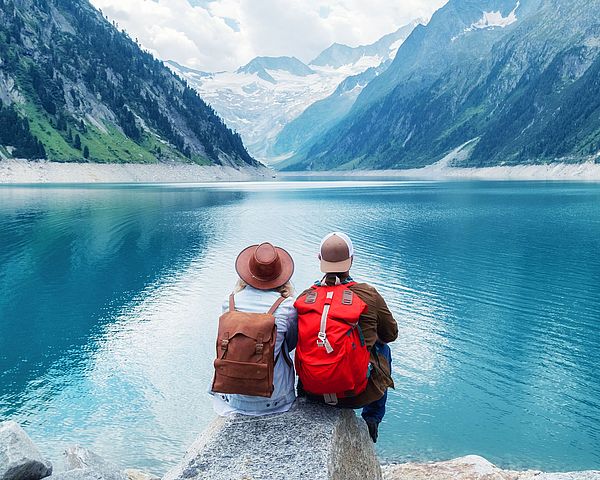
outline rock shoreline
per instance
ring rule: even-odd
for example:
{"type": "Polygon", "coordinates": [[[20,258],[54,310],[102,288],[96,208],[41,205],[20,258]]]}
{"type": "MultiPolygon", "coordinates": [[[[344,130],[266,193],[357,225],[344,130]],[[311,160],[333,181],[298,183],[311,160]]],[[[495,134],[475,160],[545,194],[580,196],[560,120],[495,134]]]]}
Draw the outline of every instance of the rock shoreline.
{"type": "Polygon", "coordinates": [[[486,180],[499,181],[503,180],[514,181],[589,181],[593,182],[600,181],[600,163],[588,162],[577,164],[555,163],[540,165],[499,166],[476,168],[453,167],[444,162],[420,168],[401,170],[365,170],[339,171],[281,172],[281,176],[297,176],[309,178],[323,176],[347,177],[350,179],[358,177],[415,180],[486,180]]]}
{"type": "Polygon", "coordinates": [[[234,181],[269,180],[275,176],[288,177],[302,177],[308,180],[315,177],[346,177],[351,180],[356,177],[419,180],[492,180],[529,181],[533,180],[554,181],[600,181],[600,163],[589,162],[578,164],[557,163],[542,165],[501,166],[478,168],[464,168],[450,166],[447,161],[421,168],[405,170],[363,170],[341,171],[276,172],[266,167],[243,167],[239,169],[227,166],[204,166],[176,163],[152,164],[110,164],[88,163],[64,163],[45,161],[34,161],[11,159],[0,160],[0,184],[27,184],[50,183],[64,184],[77,183],[196,183],[234,181]]]}
{"type": "Polygon", "coordinates": [[[503,470],[480,456],[474,455],[470,455],[447,461],[420,463],[391,464],[382,466],[383,480],[432,480],[436,479],[469,480],[600,480],[600,471],[584,471],[560,473],[547,473],[533,470],[523,471],[503,470]]]}
{"type": "Polygon", "coordinates": [[[230,181],[241,181],[270,179],[273,175],[272,171],[266,167],[241,167],[237,169],[230,166],[203,166],[191,164],[173,163],[141,164],[64,163],[45,161],[34,161],[9,159],[0,161],[0,184],[35,184],[54,183],[59,184],[82,183],[196,183],[230,181]]]}
{"type": "MultiPolygon", "coordinates": [[[[480,456],[472,455],[439,462],[387,464],[379,467],[365,427],[352,411],[316,406],[300,407],[289,414],[266,417],[243,417],[219,418],[192,445],[181,462],[164,475],[163,480],[199,479],[260,480],[284,478],[288,479],[375,480],[600,480],[600,471],[585,471],[561,473],[546,473],[538,471],[514,471],[501,469],[480,456]],[[300,455],[289,455],[289,450],[301,448],[300,455]],[[309,433],[307,438],[297,436],[300,431],[309,433]],[[247,441],[248,434],[255,436],[252,442],[247,441]],[[312,415],[314,421],[307,420],[307,415],[312,415]]],[[[64,453],[64,471],[55,472],[51,463],[45,459],[23,429],[14,421],[0,422],[0,480],[161,480],[160,477],[134,469],[121,469],[81,446],[68,447],[64,453]]]]}

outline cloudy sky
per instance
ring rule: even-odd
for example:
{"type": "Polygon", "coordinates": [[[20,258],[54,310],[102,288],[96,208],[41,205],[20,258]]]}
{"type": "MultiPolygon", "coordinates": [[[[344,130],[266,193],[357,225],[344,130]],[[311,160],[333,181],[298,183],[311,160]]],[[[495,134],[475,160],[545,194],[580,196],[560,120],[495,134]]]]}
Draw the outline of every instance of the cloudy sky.
{"type": "Polygon", "coordinates": [[[194,0],[91,0],[93,4],[140,42],[143,47],[162,59],[171,59],[188,66],[208,71],[233,70],[259,55],[294,55],[307,63],[330,44],[336,42],[353,46],[370,43],[418,17],[428,17],[446,1],[444,0],[194,0]]]}

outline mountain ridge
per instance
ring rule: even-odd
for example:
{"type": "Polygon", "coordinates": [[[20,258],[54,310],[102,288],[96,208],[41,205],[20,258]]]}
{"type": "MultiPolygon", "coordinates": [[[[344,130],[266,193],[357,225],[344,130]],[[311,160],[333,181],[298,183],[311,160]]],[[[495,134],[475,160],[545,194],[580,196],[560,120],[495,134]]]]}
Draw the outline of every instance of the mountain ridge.
{"type": "Polygon", "coordinates": [[[245,65],[237,69],[236,73],[258,74],[258,77],[271,83],[277,82],[267,70],[287,72],[297,76],[307,76],[315,73],[311,68],[295,57],[291,56],[280,56],[276,57],[262,56],[257,56],[245,65]]]}
{"type": "Polygon", "coordinates": [[[308,64],[310,65],[321,66],[328,66],[338,68],[346,64],[355,62],[363,56],[380,56],[383,62],[389,57],[389,51],[396,42],[404,41],[416,26],[423,23],[424,19],[416,19],[402,26],[395,31],[387,34],[371,44],[361,45],[353,47],[335,42],[329,47],[324,50],[308,64]]]}

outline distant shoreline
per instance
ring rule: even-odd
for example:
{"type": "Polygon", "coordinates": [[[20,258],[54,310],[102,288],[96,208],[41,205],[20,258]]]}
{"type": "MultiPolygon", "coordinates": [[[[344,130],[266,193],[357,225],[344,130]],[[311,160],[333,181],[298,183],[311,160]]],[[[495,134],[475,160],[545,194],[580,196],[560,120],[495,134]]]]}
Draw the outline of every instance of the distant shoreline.
{"type": "Polygon", "coordinates": [[[350,179],[359,177],[378,178],[390,178],[418,180],[455,180],[564,181],[600,181],[600,165],[590,162],[578,164],[555,163],[542,165],[499,166],[479,168],[453,167],[440,163],[421,168],[402,170],[305,171],[293,172],[277,172],[266,167],[256,167],[204,166],[176,163],[139,164],[65,163],[46,161],[34,161],[9,159],[0,161],[0,184],[42,184],[49,183],[64,184],[87,183],[185,183],[269,180],[276,176],[280,178],[293,177],[303,177],[307,179],[318,177],[346,177],[350,179]]]}
{"type": "Polygon", "coordinates": [[[443,180],[447,179],[482,180],[502,180],[525,181],[537,180],[548,181],[600,181],[600,165],[592,162],[577,164],[555,163],[540,165],[499,166],[477,168],[465,168],[436,164],[420,168],[401,170],[368,170],[334,171],[286,172],[278,173],[283,177],[295,176],[312,177],[327,176],[346,177],[350,178],[359,177],[382,178],[389,177],[420,180],[443,180]]]}
{"type": "Polygon", "coordinates": [[[203,166],[191,164],[175,163],[139,164],[63,163],[47,161],[34,161],[10,159],[0,161],[0,184],[43,184],[48,183],[59,184],[94,183],[181,183],[204,182],[241,181],[268,179],[272,177],[273,172],[265,167],[242,167],[238,169],[228,166],[203,166]]]}

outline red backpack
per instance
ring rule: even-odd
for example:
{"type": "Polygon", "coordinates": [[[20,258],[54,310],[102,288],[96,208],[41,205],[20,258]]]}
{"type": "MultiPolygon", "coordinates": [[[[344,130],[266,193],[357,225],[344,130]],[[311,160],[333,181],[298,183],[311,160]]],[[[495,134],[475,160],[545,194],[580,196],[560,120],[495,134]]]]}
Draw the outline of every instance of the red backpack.
{"type": "Polygon", "coordinates": [[[367,309],[367,305],[347,287],[354,283],[332,286],[313,286],[308,292],[297,299],[294,305],[298,312],[298,340],[295,356],[296,370],[304,388],[309,394],[324,395],[326,403],[337,404],[337,398],[354,396],[364,391],[367,386],[370,354],[366,347],[362,332],[358,324],[359,318],[367,309]]]}

